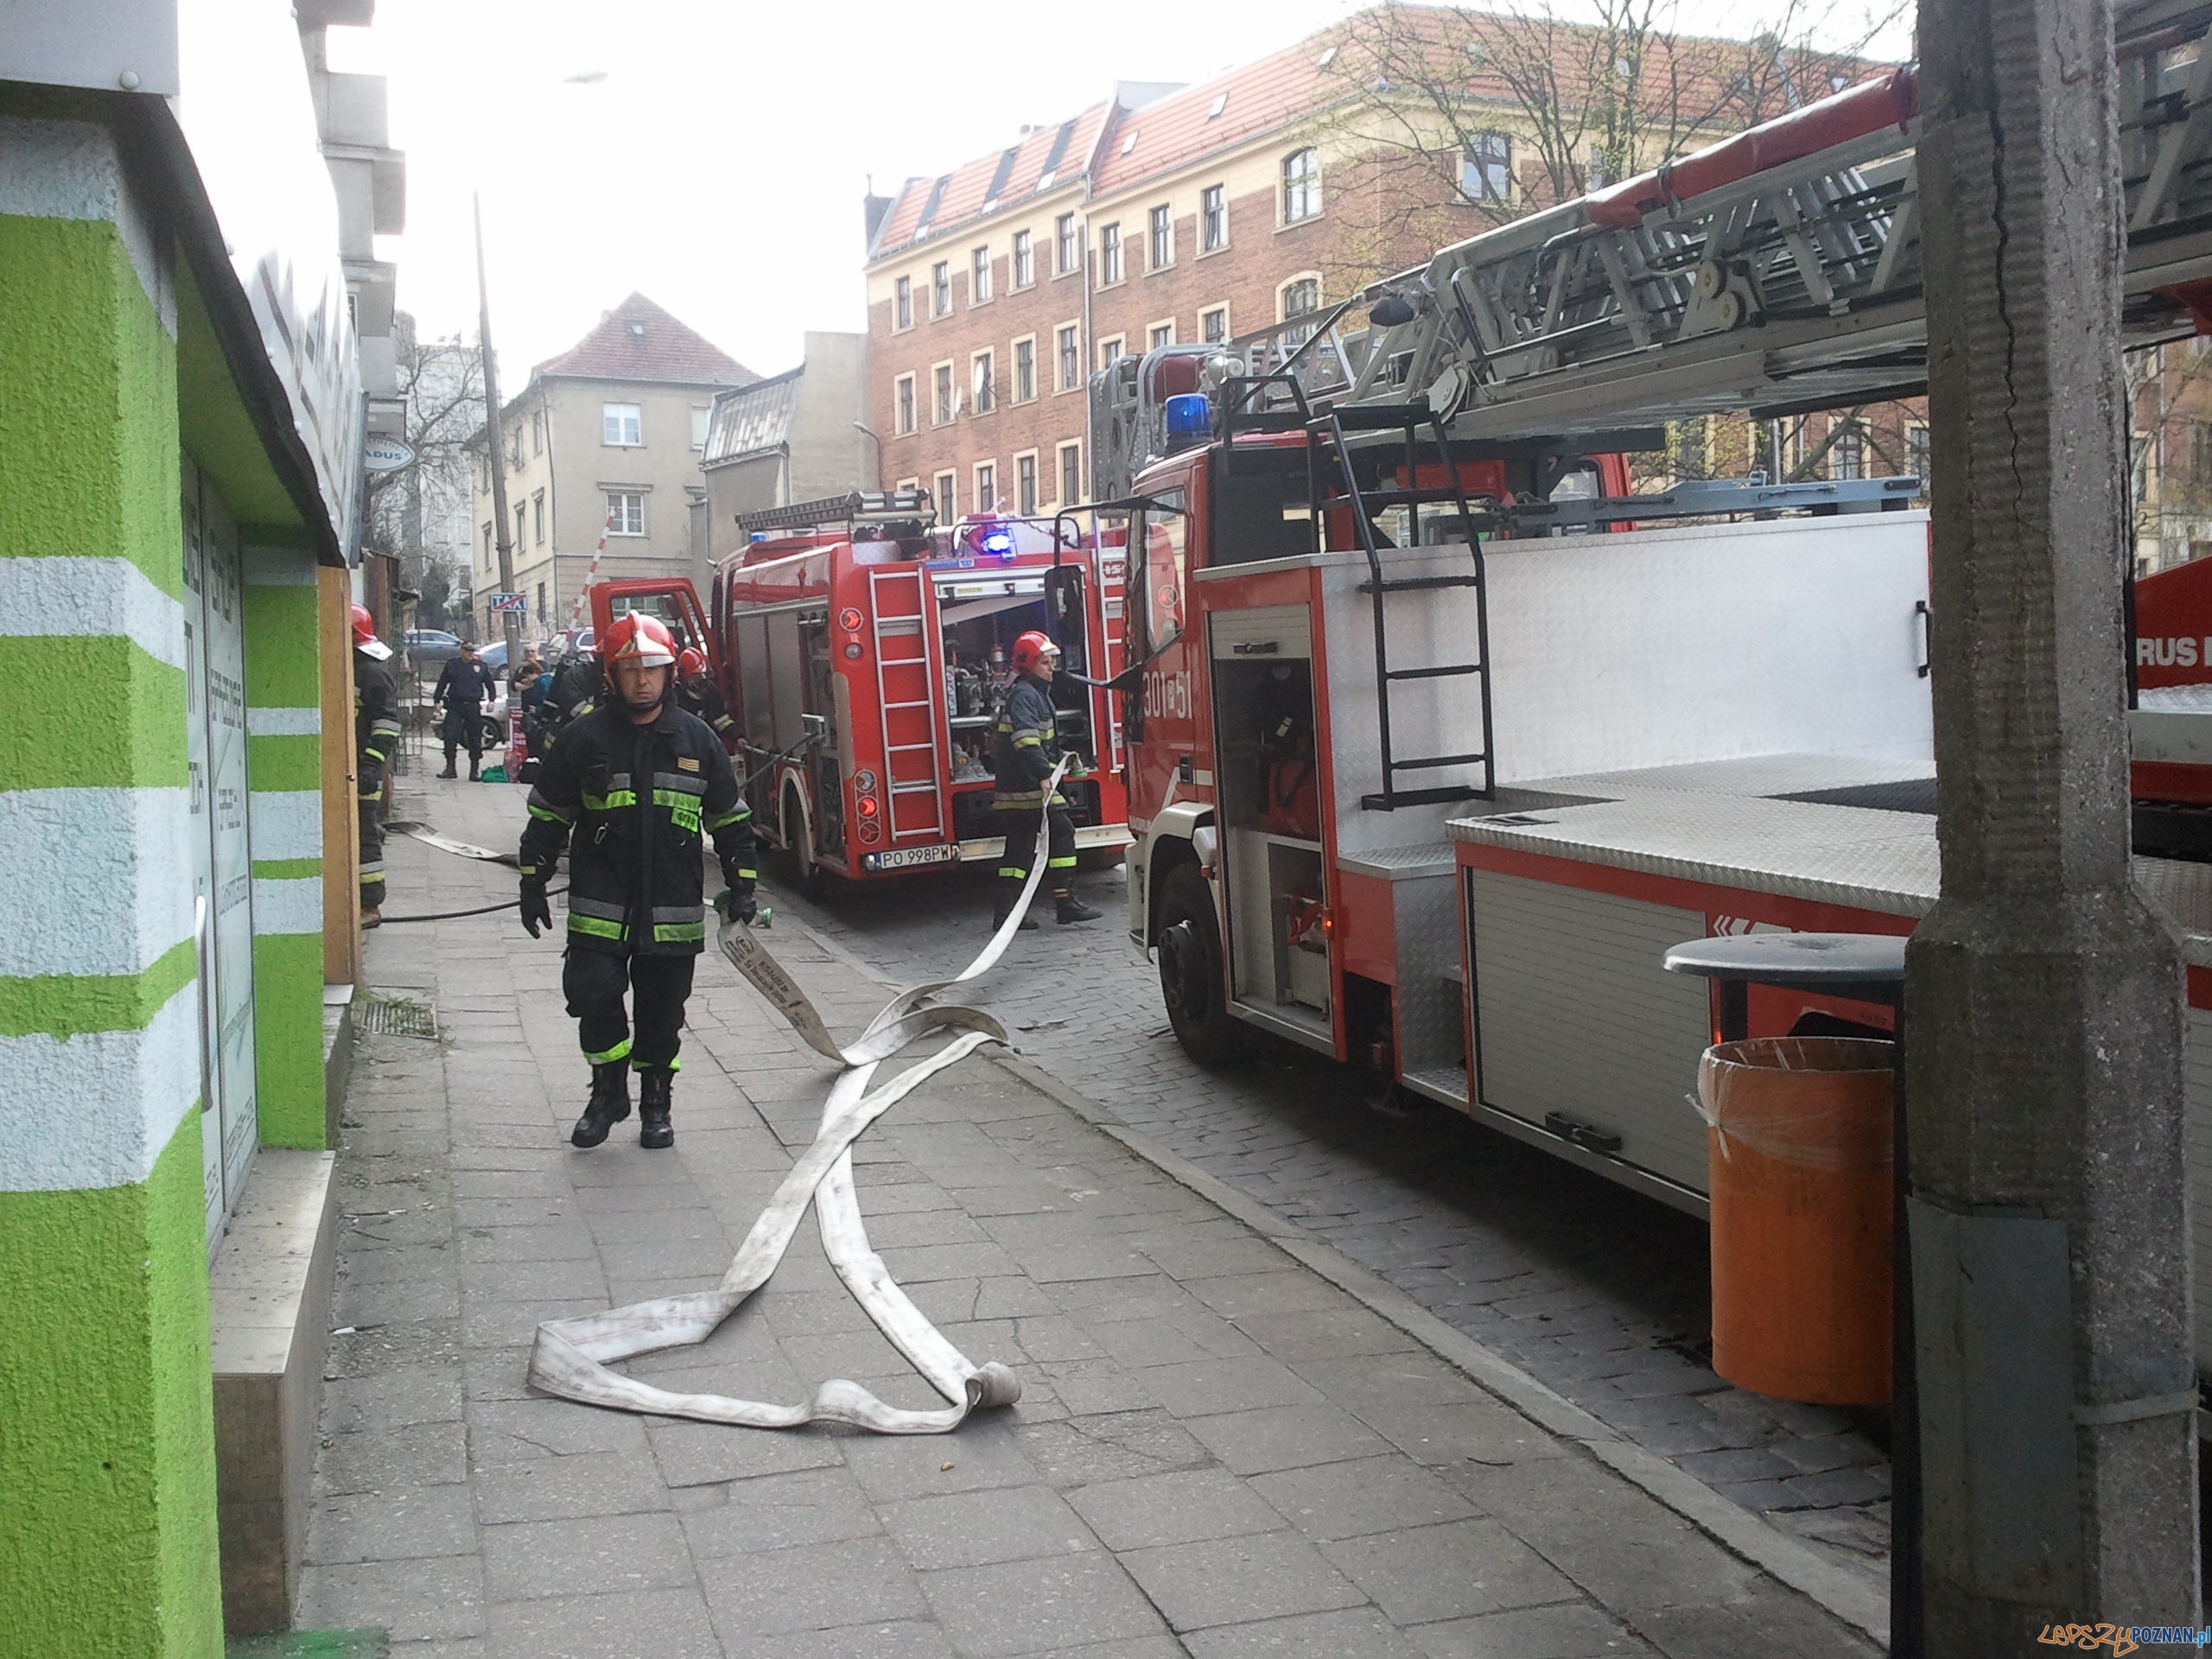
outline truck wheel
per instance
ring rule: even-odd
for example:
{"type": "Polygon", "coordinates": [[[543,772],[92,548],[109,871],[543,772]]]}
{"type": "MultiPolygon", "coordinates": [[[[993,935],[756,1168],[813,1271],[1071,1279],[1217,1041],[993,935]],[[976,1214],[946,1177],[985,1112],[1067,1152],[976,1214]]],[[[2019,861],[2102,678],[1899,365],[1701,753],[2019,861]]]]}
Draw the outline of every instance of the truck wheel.
{"type": "Polygon", "coordinates": [[[813,856],[809,823],[796,790],[785,792],[782,817],[784,849],[792,859],[794,884],[804,898],[819,902],[826,890],[826,877],[813,856]]]}
{"type": "Polygon", "coordinates": [[[1162,997],[1176,1036],[1188,1054],[1202,1065],[1217,1066],[1236,1059],[1244,1049],[1244,1031],[1225,1006],[1223,981],[1223,951],[1210,890],[1196,865],[1184,863],[1171,870],[1161,889],[1158,957],[1162,997]]]}

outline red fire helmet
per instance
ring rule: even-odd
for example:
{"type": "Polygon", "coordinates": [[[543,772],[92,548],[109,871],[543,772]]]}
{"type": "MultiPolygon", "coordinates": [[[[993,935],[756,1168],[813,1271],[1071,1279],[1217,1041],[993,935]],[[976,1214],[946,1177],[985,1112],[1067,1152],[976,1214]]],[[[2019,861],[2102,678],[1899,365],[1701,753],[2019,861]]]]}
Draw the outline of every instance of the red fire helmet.
{"type": "Polygon", "coordinates": [[[705,654],[696,647],[685,647],[678,656],[678,677],[688,681],[705,670],[707,664],[705,654]]]}
{"type": "Polygon", "coordinates": [[[1015,674],[1033,673],[1041,660],[1049,657],[1056,662],[1061,654],[1058,647],[1042,631],[1032,630],[1023,633],[1015,641],[1012,655],[1012,665],[1015,674]]]}
{"type": "Polygon", "coordinates": [[[358,646],[373,641],[377,637],[372,615],[366,607],[359,604],[351,606],[351,615],[353,643],[358,646]]]}
{"type": "Polygon", "coordinates": [[[657,618],[633,612],[616,620],[598,642],[598,650],[603,664],[610,669],[618,660],[634,660],[646,666],[671,665],[677,660],[673,639],[666,626],[657,618]]]}

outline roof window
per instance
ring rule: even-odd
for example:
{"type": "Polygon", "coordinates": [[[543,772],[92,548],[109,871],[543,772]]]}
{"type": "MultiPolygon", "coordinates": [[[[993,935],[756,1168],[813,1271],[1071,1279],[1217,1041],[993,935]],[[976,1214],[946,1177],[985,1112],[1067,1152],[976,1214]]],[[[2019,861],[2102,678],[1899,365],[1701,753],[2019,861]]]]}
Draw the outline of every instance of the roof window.
{"type": "Polygon", "coordinates": [[[1229,97],[1225,92],[1217,96],[1209,111],[1207,118],[1210,121],[1217,118],[1224,111],[1229,97]]]}
{"type": "Polygon", "coordinates": [[[1120,155],[1126,156],[1132,153],[1136,145],[1139,135],[1133,130],[1125,139],[1121,148],[1120,155]]]}

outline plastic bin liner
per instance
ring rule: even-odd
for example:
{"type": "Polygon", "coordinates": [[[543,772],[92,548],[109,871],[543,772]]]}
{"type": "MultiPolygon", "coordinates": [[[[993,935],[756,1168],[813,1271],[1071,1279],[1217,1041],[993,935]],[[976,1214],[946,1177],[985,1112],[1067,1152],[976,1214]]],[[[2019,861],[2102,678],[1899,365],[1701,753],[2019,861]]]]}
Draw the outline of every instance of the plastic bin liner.
{"type": "Polygon", "coordinates": [[[1889,1167],[1892,1157],[1893,1121],[1891,1097],[1895,1045],[1885,1040],[1828,1037],[1758,1038],[1710,1047],[1701,1058],[1694,1106],[1713,1131],[1713,1142],[1723,1159],[1731,1158],[1731,1141],[1738,1141],[1779,1162],[1830,1173],[1889,1167]]]}

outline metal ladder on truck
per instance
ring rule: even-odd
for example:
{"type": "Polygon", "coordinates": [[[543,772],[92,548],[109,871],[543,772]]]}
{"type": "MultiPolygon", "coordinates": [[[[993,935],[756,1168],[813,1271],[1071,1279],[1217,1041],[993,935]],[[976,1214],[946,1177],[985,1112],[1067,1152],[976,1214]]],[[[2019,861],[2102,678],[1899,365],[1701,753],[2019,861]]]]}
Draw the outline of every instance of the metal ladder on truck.
{"type": "Polygon", "coordinates": [[[878,708],[881,710],[884,746],[887,847],[924,838],[935,842],[946,839],[937,728],[943,709],[942,677],[933,669],[926,622],[924,569],[918,563],[869,571],[878,708]]]}

